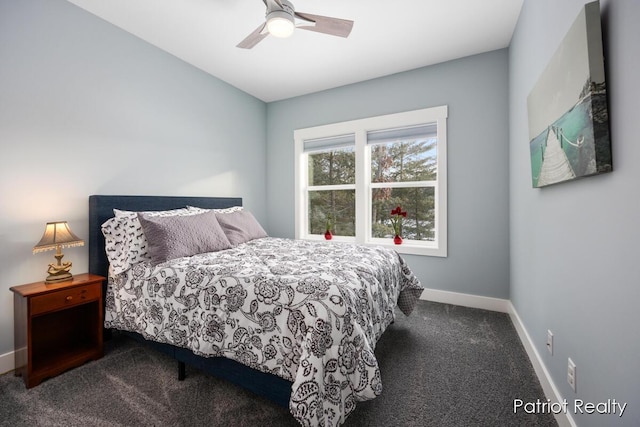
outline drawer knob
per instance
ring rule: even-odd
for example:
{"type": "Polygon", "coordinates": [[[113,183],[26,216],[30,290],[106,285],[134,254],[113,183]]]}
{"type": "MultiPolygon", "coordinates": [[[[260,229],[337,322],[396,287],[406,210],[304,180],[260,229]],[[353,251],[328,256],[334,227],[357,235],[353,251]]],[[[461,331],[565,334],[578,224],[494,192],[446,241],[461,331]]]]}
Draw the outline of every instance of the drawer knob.
{"type": "Polygon", "coordinates": [[[71,301],[73,297],[72,296],[68,296],[64,299],[67,301],[71,301]]]}

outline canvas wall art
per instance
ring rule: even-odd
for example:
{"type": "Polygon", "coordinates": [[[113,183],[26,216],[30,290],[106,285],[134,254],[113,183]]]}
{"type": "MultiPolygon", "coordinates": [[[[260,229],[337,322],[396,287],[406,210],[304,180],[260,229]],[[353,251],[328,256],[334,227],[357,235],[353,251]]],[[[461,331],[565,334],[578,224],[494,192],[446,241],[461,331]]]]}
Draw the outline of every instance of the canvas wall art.
{"type": "Polygon", "coordinates": [[[531,160],[532,182],[534,188],[540,187],[612,171],[612,165],[602,39],[599,1],[585,5],[559,46],[528,97],[529,140],[531,160]]]}

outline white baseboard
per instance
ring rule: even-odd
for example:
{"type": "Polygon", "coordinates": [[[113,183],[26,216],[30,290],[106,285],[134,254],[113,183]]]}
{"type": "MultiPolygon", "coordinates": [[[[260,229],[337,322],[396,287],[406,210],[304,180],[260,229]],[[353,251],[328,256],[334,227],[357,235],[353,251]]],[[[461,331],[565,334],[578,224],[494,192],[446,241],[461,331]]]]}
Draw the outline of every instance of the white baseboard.
{"type": "Polygon", "coordinates": [[[15,352],[12,351],[4,354],[0,356],[0,374],[2,374],[6,373],[15,369],[15,352]]]}
{"type": "MultiPolygon", "coordinates": [[[[514,307],[510,300],[472,295],[432,289],[425,289],[419,299],[449,304],[495,311],[509,314],[513,324],[532,364],[547,399],[549,399],[553,402],[562,402],[563,400],[560,394],[533,343],[528,333],[514,307]]],[[[577,427],[577,425],[569,413],[561,413],[554,415],[560,427],[577,427]]]]}
{"type": "MultiPolygon", "coordinates": [[[[562,397],[554,383],[539,354],[512,303],[509,300],[509,314],[521,341],[527,353],[542,387],[546,397],[553,402],[563,402],[562,397]]],[[[577,425],[569,413],[560,412],[554,416],[560,427],[577,427],[577,425]]]]}
{"type": "Polygon", "coordinates": [[[509,313],[509,306],[511,305],[509,300],[482,296],[445,291],[427,288],[422,293],[420,299],[474,308],[484,309],[498,312],[509,313]]]}

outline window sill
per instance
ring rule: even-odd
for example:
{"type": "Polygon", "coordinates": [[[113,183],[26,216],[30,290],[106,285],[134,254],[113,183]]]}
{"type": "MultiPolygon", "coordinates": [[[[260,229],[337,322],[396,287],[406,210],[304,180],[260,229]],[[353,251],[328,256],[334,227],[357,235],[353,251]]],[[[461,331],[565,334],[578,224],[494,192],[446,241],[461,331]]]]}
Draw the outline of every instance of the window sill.
{"type": "Polygon", "coordinates": [[[404,254],[426,256],[447,257],[446,250],[439,248],[434,245],[428,246],[411,242],[405,241],[401,244],[397,245],[391,241],[389,242],[368,242],[367,245],[376,246],[382,246],[390,249],[394,249],[397,253],[404,254]]]}
{"type": "MultiPolygon", "coordinates": [[[[348,243],[363,244],[367,246],[380,246],[394,250],[400,254],[442,257],[447,257],[446,248],[439,248],[434,245],[428,246],[424,244],[420,244],[409,241],[405,241],[399,245],[394,244],[392,239],[378,239],[371,241],[362,243],[356,242],[354,237],[334,236],[327,242],[348,243]]],[[[303,237],[304,240],[321,241],[327,241],[323,236],[317,235],[303,237]]]]}

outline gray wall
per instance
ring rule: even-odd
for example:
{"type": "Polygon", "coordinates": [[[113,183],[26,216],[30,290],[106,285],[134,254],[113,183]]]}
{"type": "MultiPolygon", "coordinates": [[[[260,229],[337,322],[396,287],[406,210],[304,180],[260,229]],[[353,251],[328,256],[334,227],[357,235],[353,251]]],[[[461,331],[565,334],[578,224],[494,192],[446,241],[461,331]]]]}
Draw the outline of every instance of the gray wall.
{"type": "Polygon", "coordinates": [[[574,399],[597,402],[614,399],[629,403],[623,418],[612,415],[578,415],[574,418],[580,426],[640,425],[640,263],[638,245],[640,241],[640,166],[639,122],[640,94],[638,79],[640,67],[639,31],[640,3],[636,0],[610,0],[601,2],[614,169],[613,173],[539,189],[531,189],[526,98],[563,37],[586,1],[580,0],[525,0],[509,53],[510,139],[511,299],[559,391],[573,405],[574,399]],[[566,383],[567,356],[577,364],[577,395],[566,383]],[[547,328],[555,333],[554,356],[549,355],[545,348],[547,328]]]}
{"type": "MultiPolygon", "coordinates": [[[[87,236],[87,197],[91,194],[240,195],[272,235],[293,237],[293,129],[445,104],[449,107],[449,258],[406,257],[427,288],[511,299],[562,395],[596,402],[612,398],[630,403],[625,416],[576,416],[580,425],[638,425],[640,405],[640,310],[640,263],[638,257],[640,206],[637,187],[640,170],[633,162],[640,160],[638,113],[640,100],[637,78],[640,61],[637,39],[640,5],[636,0],[602,1],[615,172],[542,189],[531,189],[528,147],[526,97],[584,1],[526,0],[510,48],[267,105],[61,0],[0,0],[0,286],[0,355],[13,350],[13,311],[10,286],[42,279],[52,253],[32,255],[30,251],[41,235],[46,221],[66,219],[79,236],[87,236]],[[578,395],[574,395],[565,382],[567,356],[578,365],[578,395]],[[544,345],[546,329],[555,331],[555,356],[547,355],[544,345]]],[[[87,270],[87,247],[64,250],[76,273],[87,270]]]]}
{"type": "MultiPolygon", "coordinates": [[[[260,221],[266,224],[266,165],[266,104],[62,0],[0,0],[0,228],[0,355],[13,350],[13,310],[11,286],[45,279],[47,263],[55,261],[51,252],[32,255],[31,250],[41,237],[46,221],[66,220],[79,237],[88,237],[88,196],[92,194],[120,194],[241,196],[260,221]]],[[[73,272],[85,272],[88,267],[86,247],[65,249],[65,260],[73,261],[73,272]]]]}
{"type": "Polygon", "coordinates": [[[441,105],[448,105],[448,196],[449,258],[404,256],[425,287],[436,289],[502,298],[509,297],[508,182],[508,86],[508,50],[499,50],[441,64],[269,104],[267,108],[268,208],[269,228],[274,236],[294,237],[294,154],[293,133],[295,129],[441,105]]]}

